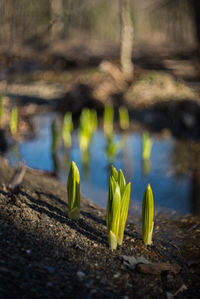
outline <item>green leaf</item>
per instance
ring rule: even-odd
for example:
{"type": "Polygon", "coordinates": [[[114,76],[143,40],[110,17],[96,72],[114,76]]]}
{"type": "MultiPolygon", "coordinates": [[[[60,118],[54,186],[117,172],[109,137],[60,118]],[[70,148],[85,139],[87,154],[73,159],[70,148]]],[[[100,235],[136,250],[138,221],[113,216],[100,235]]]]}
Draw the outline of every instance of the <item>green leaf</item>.
{"type": "Polygon", "coordinates": [[[18,119],[18,109],[16,106],[12,108],[10,119],[10,130],[12,135],[15,135],[17,133],[18,119]]]}
{"type": "MultiPolygon", "coordinates": [[[[67,184],[68,201],[68,205],[69,215],[70,217],[71,210],[72,212],[75,208],[78,209],[74,211],[80,211],[80,176],[79,171],[75,163],[75,162],[72,161],[68,177],[67,184]]],[[[73,213],[74,215],[74,212],[73,213]]]]}
{"type": "Polygon", "coordinates": [[[116,182],[117,180],[118,182],[118,173],[116,169],[112,164],[111,167],[111,176],[113,176],[116,182]]]}
{"type": "Polygon", "coordinates": [[[123,129],[128,129],[129,127],[129,115],[128,110],[125,106],[121,106],[119,107],[119,111],[120,127],[123,129]]]}
{"type": "Polygon", "coordinates": [[[117,184],[114,178],[114,177],[111,176],[109,182],[109,191],[107,205],[106,220],[108,232],[110,230],[112,217],[111,212],[112,214],[112,209],[114,194],[116,188],[116,184],[117,184]]]}
{"type": "Polygon", "coordinates": [[[144,132],[142,136],[142,158],[144,159],[148,159],[146,160],[150,159],[152,146],[152,141],[148,133],[146,132],[144,132]]]}
{"type": "Polygon", "coordinates": [[[114,192],[112,204],[111,213],[111,229],[113,233],[117,236],[118,236],[119,225],[120,217],[121,200],[120,191],[120,189],[118,183],[117,185],[114,192]]]}
{"type": "Polygon", "coordinates": [[[72,144],[71,133],[73,129],[72,115],[71,112],[66,112],[66,114],[64,116],[62,131],[62,135],[65,147],[67,148],[71,147],[72,144]]]}
{"type": "Polygon", "coordinates": [[[118,173],[118,181],[120,189],[121,195],[123,194],[125,185],[126,185],[126,183],[122,170],[120,169],[118,173]]]}
{"type": "Polygon", "coordinates": [[[152,235],[154,223],[153,221],[154,215],[154,205],[153,194],[150,185],[148,185],[145,191],[143,199],[142,210],[142,233],[143,241],[145,245],[151,245],[152,243],[152,235]]]}
{"type": "Polygon", "coordinates": [[[117,238],[115,234],[110,230],[109,233],[109,246],[111,250],[115,250],[117,247],[117,238]]]}
{"type": "Polygon", "coordinates": [[[121,245],[122,245],[124,235],[124,231],[127,218],[128,214],[129,205],[130,199],[131,188],[131,184],[130,183],[125,186],[121,201],[120,221],[119,227],[118,238],[118,244],[121,245]]]}

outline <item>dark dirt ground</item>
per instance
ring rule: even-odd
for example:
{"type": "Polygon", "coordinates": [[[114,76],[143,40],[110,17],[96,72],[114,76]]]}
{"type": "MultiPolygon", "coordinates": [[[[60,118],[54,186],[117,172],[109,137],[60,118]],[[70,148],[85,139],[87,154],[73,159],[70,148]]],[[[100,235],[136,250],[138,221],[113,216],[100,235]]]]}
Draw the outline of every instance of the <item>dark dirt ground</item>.
{"type": "MultiPolygon", "coordinates": [[[[0,298],[77,298],[81,296],[87,298],[200,298],[200,220],[190,217],[177,217],[169,215],[156,215],[152,246],[146,247],[142,244],[140,219],[133,219],[127,224],[123,246],[112,253],[109,249],[105,221],[105,211],[82,197],[81,219],[76,223],[67,217],[67,206],[66,187],[54,178],[44,173],[33,171],[27,169],[23,182],[15,192],[6,187],[15,171],[2,157],[0,164],[0,298]],[[123,256],[142,256],[151,262],[170,262],[170,268],[157,275],[143,273],[139,266],[133,269],[124,264],[123,256]],[[180,273],[174,273],[175,269],[180,266],[180,273]]],[[[162,64],[169,67],[164,69],[165,73],[156,73],[164,68],[158,66],[155,73],[147,73],[155,68],[156,59],[149,58],[136,60],[136,79],[133,85],[125,87],[115,66],[106,74],[98,72],[73,72],[73,66],[69,67],[72,59],[67,60],[59,56],[46,57],[45,63],[54,71],[44,69],[27,74],[27,61],[19,61],[18,56],[12,63],[13,55],[9,56],[7,61],[4,54],[0,57],[2,70],[5,66],[6,72],[1,72],[2,80],[7,79],[0,87],[0,91],[9,96],[5,100],[8,106],[3,120],[4,124],[1,139],[2,144],[4,133],[8,134],[10,105],[19,104],[19,135],[15,139],[30,138],[34,133],[30,119],[32,115],[55,109],[63,113],[70,107],[76,116],[84,106],[94,107],[102,114],[103,106],[108,101],[113,102],[117,109],[120,104],[127,105],[135,121],[153,131],[157,132],[167,130],[173,135],[185,138],[199,139],[200,121],[199,89],[192,90],[172,77],[176,74],[169,70],[170,63],[169,56],[163,57],[162,64]],[[64,82],[64,96],[54,99],[40,98],[40,94],[29,94],[25,93],[27,86],[9,84],[18,83],[19,79],[33,86],[33,80],[42,83],[34,88],[38,91],[46,89],[46,96],[58,77],[64,82]]],[[[198,77],[194,71],[194,76],[190,73],[189,80],[198,77]]],[[[96,67],[105,57],[91,65],[96,67]]],[[[180,57],[173,57],[173,61],[180,62],[180,57]]],[[[189,59],[184,55],[184,61],[189,59]]],[[[182,68],[182,74],[186,73],[182,68]]]]}
{"type": "Polygon", "coordinates": [[[67,217],[67,202],[65,186],[54,178],[43,174],[27,170],[23,182],[14,193],[6,187],[15,170],[9,166],[5,160],[1,158],[0,165],[0,179],[1,183],[0,194],[0,298],[77,298],[81,296],[85,298],[194,298],[200,297],[200,245],[199,241],[200,233],[200,222],[190,217],[176,218],[169,218],[159,214],[155,219],[155,231],[153,237],[153,245],[149,247],[143,246],[141,238],[141,228],[133,222],[127,224],[123,246],[112,252],[108,247],[107,235],[105,223],[105,211],[95,206],[82,197],[81,207],[81,216],[79,222],[74,222],[67,217]],[[167,262],[173,266],[180,266],[180,273],[176,274],[169,270],[157,275],[142,273],[137,269],[132,270],[123,263],[122,255],[138,257],[142,256],[152,262],[167,262]]]}

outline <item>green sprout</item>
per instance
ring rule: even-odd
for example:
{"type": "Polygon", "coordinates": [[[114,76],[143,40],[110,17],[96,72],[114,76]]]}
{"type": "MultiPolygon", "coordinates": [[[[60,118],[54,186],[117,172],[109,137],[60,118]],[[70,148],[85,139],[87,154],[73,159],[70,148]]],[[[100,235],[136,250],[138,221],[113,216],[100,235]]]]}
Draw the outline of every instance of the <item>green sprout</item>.
{"type": "Polygon", "coordinates": [[[151,245],[152,243],[152,237],[154,222],[153,220],[154,216],[154,203],[152,190],[150,186],[150,184],[148,184],[144,194],[142,206],[142,238],[145,245],[151,245]]]}
{"type": "Polygon", "coordinates": [[[148,133],[147,132],[143,132],[142,139],[142,158],[145,159],[149,160],[151,155],[152,143],[152,141],[148,133]]]}
{"type": "Polygon", "coordinates": [[[130,198],[131,187],[129,182],[127,185],[122,170],[117,171],[112,165],[111,170],[111,174],[109,184],[109,191],[107,204],[106,219],[108,235],[110,249],[114,251],[117,247],[117,245],[122,245],[123,240],[124,236],[124,231],[127,218],[130,198]]]}
{"type": "Polygon", "coordinates": [[[80,216],[80,176],[78,168],[75,163],[76,162],[72,161],[68,177],[67,184],[68,204],[68,214],[69,218],[74,220],[78,220],[80,216]]]}
{"type": "Polygon", "coordinates": [[[52,152],[56,152],[55,151],[57,148],[59,144],[60,138],[60,134],[58,128],[57,129],[56,119],[54,119],[51,126],[52,139],[52,143],[51,148],[52,146],[52,152]]]}
{"type": "Polygon", "coordinates": [[[104,110],[104,121],[103,125],[104,129],[104,133],[108,136],[112,135],[113,131],[113,126],[114,114],[114,110],[112,105],[105,105],[104,110]]]}
{"type": "Polygon", "coordinates": [[[18,108],[15,106],[14,106],[11,111],[10,122],[10,131],[12,135],[15,135],[17,133],[18,121],[18,108]]]}
{"type": "Polygon", "coordinates": [[[97,119],[97,115],[95,110],[91,110],[87,108],[84,108],[81,113],[80,117],[79,132],[79,137],[80,147],[81,151],[85,151],[88,150],[91,139],[93,135],[97,128],[98,123],[97,119]]]}
{"type": "Polygon", "coordinates": [[[123,130],[128,129],[130,124],[129,117],[128,109],[124,106],[120,106],[119,109],[119,118],[121,130],[122,128],[123,130]]]}
{"type": "Polygon", "coordinates": [[[71,112],[66,112],[66,114],[64,116],[62,131],[62,135],[65,147],[68,148],[70,148],[72,144],[71,131],[72,133],[73,127],[72,116],[71,112]]]}

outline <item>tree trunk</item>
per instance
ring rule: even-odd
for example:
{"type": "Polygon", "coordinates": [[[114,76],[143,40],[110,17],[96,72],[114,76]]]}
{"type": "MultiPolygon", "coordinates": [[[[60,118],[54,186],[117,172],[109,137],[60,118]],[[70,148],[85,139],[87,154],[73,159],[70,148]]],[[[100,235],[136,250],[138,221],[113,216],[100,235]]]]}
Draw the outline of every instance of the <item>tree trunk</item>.
{"type": "Polygon", "coordinates": [[[132,57],[133,37],[133,26],[130,13],[130,0],[120,0],[120,8],[121,28],[121,66],[122,72],[126,81],[131,82],[133,79],[134,71],[134,67],[132,61],[132,57]]]}
{"type": "Polygon", "coordinates": [[[50,0],[51,10],[51,37],[52,41],[60,39],[63,37],[64,26],[63,17],[63,0],[50,0]]]}

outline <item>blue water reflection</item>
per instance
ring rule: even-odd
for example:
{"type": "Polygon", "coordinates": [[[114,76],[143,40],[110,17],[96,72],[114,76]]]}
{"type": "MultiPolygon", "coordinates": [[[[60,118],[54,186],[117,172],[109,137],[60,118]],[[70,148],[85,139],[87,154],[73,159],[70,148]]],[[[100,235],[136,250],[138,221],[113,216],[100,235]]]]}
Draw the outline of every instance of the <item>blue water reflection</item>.
{"type": "MultiPolygon", "coordinates": [[[[131,182],[132,187],[131,196],[131,209],[140,211],[141,204],[144,191],[148,183],[150,183],[154,194],[155,206],[156,210],[174,210],[182,214],[188,213],[192,211],[192,204],[190,200],[191,184],[190,174],[184,175],[177,177],[174,170],[170,157],[174,148],[175,140],[170,137],[164,140],[152,138],[153,142],[151,157],[149,162],[147,174],[144,176],[142,157],[142,138],[140,134],[129,133],[125,135],[120,134],[116,134],[115,139],[116,142],[122,141],[122,146],[115,157],[114,164],[117,169],[121,168],[125,174],[126,180],[131,182]]],[[[106,207],[108,184],[109,163],[105,151],[106,142],[102,131],[98,130],[95,134],[91,142],[88,158],[88,167],[84,166],[83,159],[79,146],[77,132],[73,131],[73,143],[72,148],[68,151],[65,149],[61,141],[56,153],[59,178],[65,183],[67,179],[67,172],[71,160],[75,161],[79,168],[81,177],[81,189],[83,194],[93,202],[101,206],[106,207]]],[[[54,115],[48,114],[49,115],[37,117],[35,120],[37,126],[36,137],[31,140],[20,142],[18,146],[18,153],[21,161],[23,161],[30,167],[49,171],[53,171],[55,166],[55,162],[52,155],[51,148],[52,137],[51,136],[51,125],[54,115]]],[[[16,164],[16,157],[11,150],[9,154],[9,158],[12,164],[16,164]]]]}

